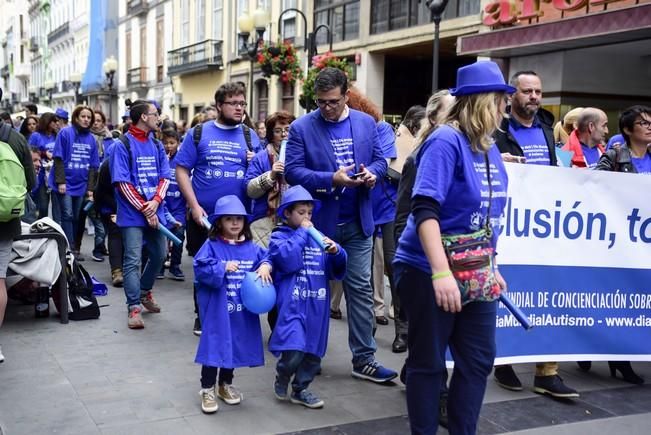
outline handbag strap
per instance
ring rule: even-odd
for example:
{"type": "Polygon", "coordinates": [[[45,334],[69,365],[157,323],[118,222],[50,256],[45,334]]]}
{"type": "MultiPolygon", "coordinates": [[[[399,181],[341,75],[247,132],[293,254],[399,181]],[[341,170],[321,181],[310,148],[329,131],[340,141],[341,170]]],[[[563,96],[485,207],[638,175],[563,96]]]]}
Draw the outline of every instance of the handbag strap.
{"type": "Polygon", "coordinates": [[[488,152],[484,153],[485,159],[486,174],[488,183],[489,193],[489,198],[487,210],[487,217],[485,223],[485,227],[486,233],[489,238],[492,236],[492,227],[490,221],[491,217],[492,192],[492,188],[490,172],[490,164],[488,154],[488,152]]]}

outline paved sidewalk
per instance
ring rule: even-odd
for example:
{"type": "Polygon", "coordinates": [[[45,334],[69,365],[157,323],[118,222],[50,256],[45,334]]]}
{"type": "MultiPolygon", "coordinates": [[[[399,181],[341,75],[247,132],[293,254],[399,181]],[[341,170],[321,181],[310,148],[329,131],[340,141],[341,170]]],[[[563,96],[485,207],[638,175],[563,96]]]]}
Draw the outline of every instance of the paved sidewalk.
{"type": "MultiPolygon", "coordinates": [[[[188,277],[181,283],[167,279],[157,281],[155,291],[163,313],[143,315],[146,329],[134,331],[127,329],[123,290],[110,287],[108,296],[99,298],[100,304],[106,304],[99,320],[59,324],[56,314],[44,320],[33,318],[33,306],[22,306],[10,301],[4,326],[0,330],[0,341],[6,360],[0,367],[0,434],[232,434],[305,433],[392,434],[408,431],[403,384],[378,385],[351,378],[346,321],[332,321],[328,353],[323,361],[323,373],[314,382],[313,389],[326,403],[322,410],[312,410],[276,400],[272,392],[275,358],[267,353],[265,367],[237,369],[234,382],[246,397],[241,405],[229,406],[221,402],[219,412],[213,415],[202,415],[198,396],[200,367],[193,362],[198,339],[192,335],[193,313],[190,258],[184,257],[183,269],[188,277]]],[[[570,363],[561,365],[562,375],[568,384],[587,394],[575,403],[559,403],[526,391],[515,394],[501,389],[490,379],[480,425],[480,433],[541,433],[577,434],[598,432],[631,435],[651,433],[651,387],[630,387],[607,376],[606,363],[596,363],[591,373],[583,374],[570,363]]],[[[390,353],[393,329],[391,325],[377,327],[378,361],[399,371],[405,356],[390,353]]],[[[88,249],[92,242],[88,236],[84,241],[85,267],[101,281],[110,282],[109,264],[91,262],[88,249]]],[[[533,382],[533,364],[516,366],[526,388],[533,382]]],[[[651,380],[651,364],[638,362],[634,368],[651,380]]],[[[263,318],[264,338],[268,337],[268,329],[263,318]]]]}

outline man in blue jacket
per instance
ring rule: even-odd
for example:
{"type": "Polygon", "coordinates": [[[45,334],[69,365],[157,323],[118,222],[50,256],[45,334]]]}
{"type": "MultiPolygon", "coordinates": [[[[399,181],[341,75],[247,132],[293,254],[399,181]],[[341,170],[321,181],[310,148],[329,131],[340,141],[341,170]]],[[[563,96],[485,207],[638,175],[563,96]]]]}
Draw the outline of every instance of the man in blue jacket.
{"type": "Polygon", "coordinates": [[[372,238],[374,227],[370,191],[375,185],[377,179],[385,175],[387,164],[383,158],[378,139],[375,121],[369,115],[347,108],[347,78],[343,71],[333,68],[325,68],[318,75],[315,81],[316,103],[319,109],[295,121],[291,126],[286,153],[286,178],[289,185],[301,185],[322,203],[322,211],[313,221],[314,225],[326,235],[340,244],[348,254],[347,274],[343,281],[348,315],[349,343],[353,356],[353,377],[380,383],[389,381],[397,376],[396,372],[383,367],[375,359],[376,344],[373,335],[374,322],[373,303],[373,291],[370,284],[372,248],[372,238]]]}

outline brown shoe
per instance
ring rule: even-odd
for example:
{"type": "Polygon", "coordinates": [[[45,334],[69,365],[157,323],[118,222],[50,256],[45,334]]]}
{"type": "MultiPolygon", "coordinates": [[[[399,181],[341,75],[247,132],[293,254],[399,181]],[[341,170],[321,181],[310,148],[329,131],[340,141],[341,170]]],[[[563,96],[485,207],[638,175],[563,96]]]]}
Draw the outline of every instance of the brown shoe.
{"type": "Polygon", "coordinates": [[[135,307],[129,310],[128,319],[128,325],[129,329],[144,329],[144,323],[141,314],[141,307],[135,307]]]}
{"type": "Polygon", "coordinates": [[[141,303],[149,312],[156,313],[160,313],[161,311],[161,307],[156,301],[153,296],[153,292],[149,291],[146,296],[141,298],[141,303]]]}
{"type": "Polygon", "coordinates": [[[112,273],[112,285],[115,287],[122,287],[124,281],[123,276],[122,269],[118,268],[113,270],[112,269],[111,275],[112,273]]]}

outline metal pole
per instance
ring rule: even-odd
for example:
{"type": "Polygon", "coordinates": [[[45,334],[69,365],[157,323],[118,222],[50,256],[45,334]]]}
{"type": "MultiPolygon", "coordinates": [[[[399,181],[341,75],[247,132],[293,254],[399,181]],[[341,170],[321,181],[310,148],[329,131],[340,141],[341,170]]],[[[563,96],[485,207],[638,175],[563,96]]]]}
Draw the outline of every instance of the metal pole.
{"type": "Polygon", "coordinates": [[[433,51],[433,58],[432,81],[432,94],[438,90],[438,81],[439,59],[439,27],[441,19],[441,15],[434,15],[434,23],[435,29],[433,51]]]}

